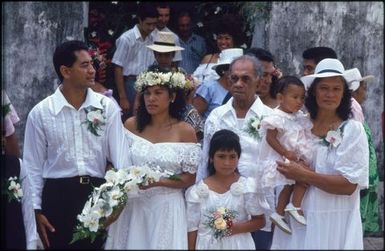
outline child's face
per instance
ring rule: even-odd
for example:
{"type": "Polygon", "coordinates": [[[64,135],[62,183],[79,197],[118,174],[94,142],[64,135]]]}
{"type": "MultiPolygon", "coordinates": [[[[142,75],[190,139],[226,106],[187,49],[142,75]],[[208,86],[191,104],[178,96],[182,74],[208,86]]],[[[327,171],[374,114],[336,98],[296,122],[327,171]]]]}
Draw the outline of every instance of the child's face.
{"type": "Polygon", "coordinates": [[[224,175],[228,175],[233,174],[237,167],[238,163],[239,157],[236,151],[234,150],[220,150],[216,151],[213,157],[211,160],[213,163],[216,173],[224,175]]]}
{"type": "Polygon", "coordinates": [[[280,104],[279,108],[283,111],[289,113],[294,113],[300,110],[302,107],[304,103],[305,94],[305,90],[304,87],[292,84],[290,84],[287,88],[283,93],[279,93],[277,96],[278,100],[280,104]]]}

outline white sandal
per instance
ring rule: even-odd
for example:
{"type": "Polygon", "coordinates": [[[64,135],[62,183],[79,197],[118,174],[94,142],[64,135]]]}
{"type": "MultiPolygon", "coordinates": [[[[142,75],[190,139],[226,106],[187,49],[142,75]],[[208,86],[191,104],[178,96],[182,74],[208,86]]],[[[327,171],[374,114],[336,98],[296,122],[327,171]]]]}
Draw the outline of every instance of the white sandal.
{"type": "Polygon", "coordinates": [[[303,225],[307,225],[305,217],[299,214],[298,211],[299,210],[301,210],[301,208],[297,208],[291,203],[290,203],[286,206],[285,211],[286,211],[299,223],[303,225]]]}

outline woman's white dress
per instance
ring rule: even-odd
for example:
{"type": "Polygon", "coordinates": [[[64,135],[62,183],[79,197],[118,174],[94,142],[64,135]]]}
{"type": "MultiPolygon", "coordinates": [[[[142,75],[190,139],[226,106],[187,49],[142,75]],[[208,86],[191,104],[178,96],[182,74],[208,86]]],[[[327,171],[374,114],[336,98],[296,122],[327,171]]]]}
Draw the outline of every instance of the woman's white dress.
{"type": "Polygon", "coordinates": [[[361,123],[350,119],[339,127],[343,129],[342,139],[341,143],[336,147],[332,147],[321,144],[321,139],[314,136],[314,148],[315,154],[313,160],[313,166],[316,172],[329,175],[341,175],[350,182],[358,185],[355,191],[350,195],[339,195],[326,192],[313,186],[309,187],[303,201],[303,209],[307,222],[307,226],[302,226],[290,218],[289,219],[292,231],[292,236],[282,232],[279,228],[275,228],[272,245],[271,249],[310,249],[314,250],[325,249],[332,249],[337,250],[348,249],[363,249],[363,236],[361,219],[360,214],[360,189],[368,188],[368,166],[369,160],[368,145],[365,132],[361,123]]]}
{"type": "Polygon", "coordinates": [[[263,207],[268,207],[267,203],[262,194],[257,189],[256,180],[250,177],[248,178],[241,176],[238,181],[233,183],[228,191],[222,194],[210,190],[203,179],[191,187],[186,191],[187,210],[188,220],[188,232],[197,231],[196,249],[234,249],[243,250],[250,249],[255,250],[255,245],[250,233],[242,233],[223,238],[219,240],[215,238],[211,229],[204,225],[207,220],[207,215],[211,210],[223,207],[237,211],[238,214],[233,222],[243,222],[249,220],[250,216],[263,215],[263,207]]]}
{"type": "MultiPolygon", "coordinates": [[[[278,131],[277,138],[281,145],[285,147],[286,149],[297,153],[298,157],[302,158],[308,162],[312,159],[311,138],[311,129],[313,125],[307,116],[301,111],[294,113],[287,113],[277,108],[275,108],[272,114],[261,121],[261,134],[265,136],[267,129],[277,129],[278,131]]],[[[284,161],[284,158],[270,146],[265,137],[261,140],[259,166],[261,166],[261,185],[266,191],[275,187],[295,183],[293,180],[286,179],[277,169],[277,160],[284,161]]]]}
{"type": "MultiPolygon", "coordinates": [[[[183,189],[160,187],[155,187],[145,190],[140,190],[139,197],[130,198],[117,221],[110,225],[105,249],[187,249],[187,220],[184,193],[183,189]]],[[[153,164],[157,165],[163,170],[168,170],[176,174],[183,172],[195,173],[201,153],[200,144],[175,142],[153,143],[126,130],[126,135],[129,139],[131,143],[131,161],[133,165],[153,164]]]]}

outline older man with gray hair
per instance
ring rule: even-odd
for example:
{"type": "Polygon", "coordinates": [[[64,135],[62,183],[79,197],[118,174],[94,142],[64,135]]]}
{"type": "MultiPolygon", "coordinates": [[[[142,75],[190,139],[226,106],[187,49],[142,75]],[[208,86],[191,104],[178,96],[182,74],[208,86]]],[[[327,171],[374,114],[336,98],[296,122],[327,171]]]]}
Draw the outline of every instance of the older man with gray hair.
{"type": "MultiPolygon", "coordinates": [[[[244,55],[233,60],[230,66],[230,72],[229,76],[231,85],[230,90],[232,97],[227,103],[214,109],[207,118],[205,125],[203,145],[202,158],[197,174],[196,183],[208,176],[207,166],[209,161],[208,156],[210,141],[215,132],[222,129],[228,129],[237,133],[240,138],[242,153],[239,160],[238,170],[241,175],[247,177],[259,177],[260,167],[256,165],[258,158],[260,137],[258,137],[258,132],[250,125],[255,121],[259,121],[264,117],[272,114],[272,109],[263,104],[259,97],[256,94],[257,85],[261,78],[263,71],[263,67],[260,61],[254,56],[244,55]]],[[[252,233],[253,238],[256,245],[256,249],[270,249],[272,239],[271,224],[269,218],[262,216],[266,222],[265,227],[252,233]]],[[[261,203],[266,205],[265,195],[261,195],[261,203]]],[[[266,208],[265,215],[270,215],[270,210],[266,208]]],[[[269,200],[274,200],[274,198],[266,198],[269,200]]]]}

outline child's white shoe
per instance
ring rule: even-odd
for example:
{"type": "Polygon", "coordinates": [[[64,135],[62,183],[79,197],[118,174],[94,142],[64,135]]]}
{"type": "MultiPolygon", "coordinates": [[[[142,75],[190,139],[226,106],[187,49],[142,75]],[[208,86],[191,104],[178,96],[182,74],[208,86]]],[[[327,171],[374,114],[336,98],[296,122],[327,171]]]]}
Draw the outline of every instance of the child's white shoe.
{"type": "Polygon", "coordinates": [[[297,208],[291,203],[290,203],[286,206],[285,211],[286,211],[299,223],[303,225],[306,225],[306,221],[305,217],[299,214],[298,211],[299,210],[301,210],[301,208],[297,208]]]}
{"type": "Polygon", "coordinates": [[[288,224],[284,221],[284,216],[279,215],[279,214],[275,212],[270,215],[270,220],[283,231],[286,233],[290,234],[292,233],[290,228],[288,224]]]}

